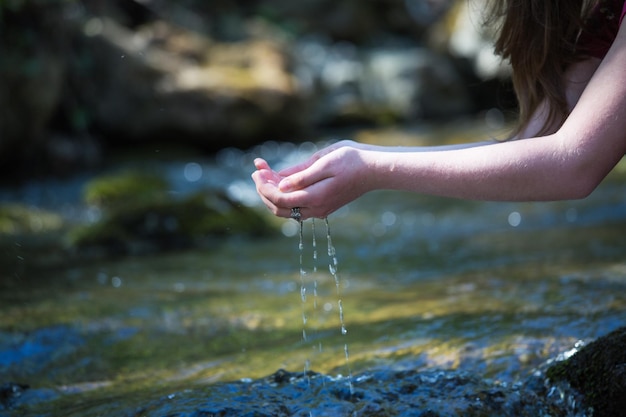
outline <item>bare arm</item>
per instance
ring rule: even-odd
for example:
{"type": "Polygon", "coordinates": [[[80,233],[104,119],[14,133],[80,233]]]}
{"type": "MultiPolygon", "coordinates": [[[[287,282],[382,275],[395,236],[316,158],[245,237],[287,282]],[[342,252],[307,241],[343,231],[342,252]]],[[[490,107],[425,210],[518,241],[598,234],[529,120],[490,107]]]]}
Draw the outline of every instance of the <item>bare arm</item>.
{"type": "Polygon", "coordinates": [[[397,189],[444,196],[472,199],[528,201],[582,198],[589,194],[623,156],[626,151],[626,27],[622,26],[609,52],[588,83],[576,84],[578,89],[568,89],[568,95],[575,106],[563,126],[551,135],[488,145],[446,149],[435,152],[406,152],[412,150],[361,146],[338,146],[301,165],[277,174],[272,172],[266,164],[258,162],[259,171],[253,175],[259,192],[268,207],[277,215],[288,217],[290,207],[300,207],[304,217],[322,217],[367,192],[378,189],[397,189]]]}
{"type": "Polygon", "coordinates": [[[552,200],[582,198],[591,193],[626,152],[626,58],[626,26],[623,26],[613,46],[584,89],[583,79],[572,79],[568,91],[573,109],[563,126],[552,135],[507,142],[485,147],[450,151],[443,154],[396,155],[364,155],[364,160],[377,175],[373,187],[411,190],[424,193],[472,199],[525,201],[530,200],[552,200]]]}

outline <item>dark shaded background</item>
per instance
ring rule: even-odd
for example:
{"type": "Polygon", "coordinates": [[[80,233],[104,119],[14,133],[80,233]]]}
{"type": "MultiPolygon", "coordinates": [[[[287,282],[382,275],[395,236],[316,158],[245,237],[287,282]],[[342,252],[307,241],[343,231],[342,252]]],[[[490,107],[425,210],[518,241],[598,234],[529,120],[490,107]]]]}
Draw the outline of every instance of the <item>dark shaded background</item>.
{"type": "Polygon", "coordinates": [[[299,141],[317,136],[321,130],[450,120],[511,104],[505,68],[480,64],[489,53],[489,34],[480,34],[480,1],[412,0],[332,1],[328,0],[214,1],[119,0],[113,1],[8,0],[0,2],[0,175],[11,182],[36,175],[61,175],[99,166],[115,150],[161,143],[188,146],[206,153],[232,146],[244,149],[267,140],[299,141]]]}

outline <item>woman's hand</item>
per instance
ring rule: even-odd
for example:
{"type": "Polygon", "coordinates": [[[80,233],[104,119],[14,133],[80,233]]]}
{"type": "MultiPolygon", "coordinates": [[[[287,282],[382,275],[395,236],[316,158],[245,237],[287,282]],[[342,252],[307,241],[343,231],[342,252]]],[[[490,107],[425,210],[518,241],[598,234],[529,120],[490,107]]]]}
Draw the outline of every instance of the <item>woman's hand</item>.
{"type": "Polygon", "coordinates": [[[369,191],[367,163],[364,159],[366,145],[361,145],[351,141],[342,141],[316,153],[305,162],[278,172],[273,171],[267,162],[261,159],[255,160],[256,171],[252,176],[259,194],[265,204],[275,215],[288,218],[291,214],[291,208],[299,206],[302,219],[314,217],[322,218],[369,191]]]}

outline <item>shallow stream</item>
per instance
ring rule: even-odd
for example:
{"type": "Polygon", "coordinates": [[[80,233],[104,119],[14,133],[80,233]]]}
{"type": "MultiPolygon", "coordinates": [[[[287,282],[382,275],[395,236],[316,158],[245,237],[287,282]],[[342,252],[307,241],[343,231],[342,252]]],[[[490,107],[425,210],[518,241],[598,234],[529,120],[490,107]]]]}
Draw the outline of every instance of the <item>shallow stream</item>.
{"type": "MultiPolygon", "coordinates": [[[[280,221],[281,235],[256,239],[228,238],[207,249],[84,262],[62,267],[29,267],[27,242],[14,242],[2,249],[16,257],[0,281],[0,415],[199,415],[457,415],[433,404],[458,405],[453,389],[469,381],[493,387],[526,383],[536,368],[582,341],[589,341],[624,325],[626,303],[626,167],[624,161],[590,197],[581,201],[525,204],[469,202],[388,192],[371,193],[329,217],[338,264],[339,291],[329,271],[324,221],[315,221],[318,260],[312,258],[312,220],[304,221],[303,278],[299,271],[298,224],[292,220],[280,221]],[[411,394],[421,385],[434,404],[414,401],[414,414],[383,407],[377,395],[400,380],[413,383],[411,394]],[[342,335],[337,300],[341,299],[347,333],[342,335]],[[353,396],[346,390],[348,374],[356,387],[353,396]],[[285,381],[293,388],[287,392],[275,387],[285,381]],[[308,292],[303,304],[301,278],[308,292]],[[273,410],[278,398],[288,402],[273,410]],[[303,313],[307,337],[303,340],[303,313]],[[423,414],[436,409],[439,414],[423,414]]],[[[262,153],[272,161],[301,159],[313,146],[268,144],[249,153],[227,150],[216,160],[197,160],[201,176],[190,182],[188,162],[168,163],[163,170],[180,174],[181,189],[199,181],[220,183],[245,204],[257,204],[249,177],[252,157],[262,153]]],[[[66,211],[80,183],[78,179],[3,190],[4,201],[15,200],[66,211]]],[[[389,403],[410,404],[412,400],[399,397],[389,403]]]]}

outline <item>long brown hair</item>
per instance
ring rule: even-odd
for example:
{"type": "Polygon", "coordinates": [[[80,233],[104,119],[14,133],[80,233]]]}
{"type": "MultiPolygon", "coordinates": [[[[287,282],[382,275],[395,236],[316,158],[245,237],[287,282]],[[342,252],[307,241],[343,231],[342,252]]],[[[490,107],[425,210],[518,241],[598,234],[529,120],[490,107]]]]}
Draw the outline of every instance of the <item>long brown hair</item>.
{"type": "Polygon", "coordinates": [[[576,50],[576,41],[593,2],[589,0],[490,0],[487,24],[497,24],[499,30],[495,45],[495,52],[510,62],[513,69],[512,80],[518,100],[519,112],[519,124],[514,134],[518,133],[528,125],[534,112],[543,101],[547,101],[548,113],[544,125],[538,134],[546,134],[552,126],[560,126],[569,112],[565,94],[564,81],[564,72],[569,65],[582,59],[582,53],[576,50]]]}

